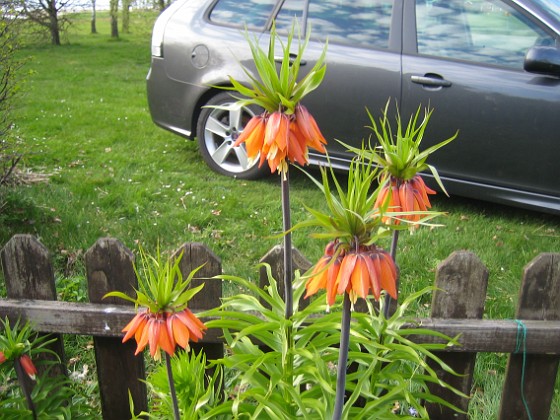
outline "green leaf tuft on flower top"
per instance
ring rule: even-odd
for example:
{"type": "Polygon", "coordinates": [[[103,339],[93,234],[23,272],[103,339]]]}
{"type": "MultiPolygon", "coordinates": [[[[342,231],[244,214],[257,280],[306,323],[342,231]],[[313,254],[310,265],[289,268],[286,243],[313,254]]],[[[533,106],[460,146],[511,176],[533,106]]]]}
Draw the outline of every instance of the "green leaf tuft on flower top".
{"type": "Polygon", "coordinates": [[[402,119],[397,106],[396,123],[397,128],[395,133],[388,116],[390,103],[389,99],[378,121],[373,117],[370,111],[366,109],[371,123],[369,127],[373,132],[379,144],[377,150],[371,153],[371,157],[379,165],[385,168],[392,177],[404,181],[412,179],[418,172],[430,170],[445,193],[445,189],[438,176],[436,168],[425,163],[428,157],[434,152],[454,140],[458,135],[458,131],[452,136],[422,151],[420,147],[428,124],[434,108],[425,108],[422,120],[420,118],[422,107],[418,107],[416,113],[411,116],[406,127],[403,128],[402,119]]]}
{"type": "Polygon", "coordinates": [[[312,217],[295,225],[293,230],[305,227],[311,227],[320,228],[320,232],[311,233],[313,237],[321,237],[327,239],[337,239],[348,246],[352,243],[358,243],[362,245],[370,245],[376,242],[381,238],[387,236],[388,231],[377,216],[377,211],[374,206],[380,186],[372,190],[375,184],[379,169],[374,165],[373,159],[365,160],[357,157],[351,163],[348,175],[347,185],[343,186],[338,181],[332,168],[320,167],[322,178],[320,182],[303,170],[324,194],[328,212],[306,207],[312,217]],[[334,186],[334,192],[331,187],[331,181],[334,186]]]}
{"type": "Polygon", "coordinates": [[[190,272],[188,277],[184,280],[180,267],[181,255],[163,261],[158,247],[156,257],[146,254],[143,248],[139,249],[141,259],[140,268],[134,267],[139,286],[136,290],[136,298],[131,297],[122,292],[114,291],[105,294],[103,298],[110,297],[117,297],[133,303],[137,306],[146,307],[150,312],[155,313],[169,311],[180,311],[187,307],[188,302],[205,286],[202,284],[194,288],[189,287],[194,276],[204,265],[199,266],[190,272]]]}
{"type": "Polygon", "coordinates": [[[303,54],[309,41],[310,30],[303,41],[296,21],[288,35],[285,43],[279,38],[274,23],[270,32],[270,38],[268,46],[268,51],[264,51],[258,44],[258,38],[251,39],[247,31],[245,36],[249,44],[256,70],[256,77],[250,70],[243,66],[243,70],[249,79],[248,87],[229,76],[232,87],[220,87],[220,88],[239,92],[245,98],[238,98],[239,104],[245,106],[252,104],[260,106],[270,113],[280,111],[289,115],[294,114],[296,105],[309,93],[316,89],[323,80],[326,70],[325,60],[327,43],[314,65],[305,76],[298,81],[303,54]],[[278,58],[274,51],[278,43],[282,50],[282,58],[279,70],[277,70],[277,62],[278,58]],[[291,50],[296,30],[297,30],[298,45],[297,54],[292,54],[291,50]]]}

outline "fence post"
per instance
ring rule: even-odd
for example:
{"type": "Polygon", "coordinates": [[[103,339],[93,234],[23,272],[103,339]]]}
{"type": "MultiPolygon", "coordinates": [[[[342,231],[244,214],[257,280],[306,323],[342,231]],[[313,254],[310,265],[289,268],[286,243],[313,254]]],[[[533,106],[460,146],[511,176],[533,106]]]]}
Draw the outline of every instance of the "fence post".
{"type": "Polygon", "coordinates": [[[531,419],[535,420],[548,419],[555,386],[560,357],[546,354],[538,355],[525,354],[524,345],[525,331],[521,320],[560,320],[560,254],[545,253],[540,255],[525,267],[516,316],[518,325],[518,341],[519,345],[517,351],[509,356],[506,372],[499,417],[501,419],[531,419]]]}
{"type": "MultiPolygon", "coordinates": [[[[438,266],[436,277],[436,290],[433,295],[431,317],[436,318],[443,318],[452,319],[456,318],[481,319],[483,314],[488,281],[488,271],[477,256],[470,252],[464,251],[456,251],[438,266]]],[[[455,370],[460,376],[452,375],[437,367],[437,364],[430,363],[431,367],[435,369],[440,379],[466,394],[470,394],[472,383],[472,379],[476,358],[476,353],[469,352],[461,353],[448,353],[438,352],[437,355],[447,364],[455,370]]],[[[459,396],[447,389],[434,384],[429,387],[431,392],[466,412],[468,408],[469,400],[459,396]]],[[[437,404],[427,404],[427,408],[432,419],[467,419],[467,414],[459,414],[444,406],[437,404]]]]}
{"type": "MultiPolygon", "coordinates": [[[[7,297],[13,299],[57,300],[54,277],[54,273],[50,259],[49,251],[34,236],[26,234],[16,234],[8,241],[0,253],[3,270],[6,283],[7,297]]],[[[51,370],[51,375],[66,375],[64,347],[62,334],[49,334],[49,338],[57,338],[48,348],[58,354],[61,363],[54,366],[51,370]]],[[[44,354],[40,357],[44,360],[54,360],[50,354],[44,354]]],[[[40,365],[38,369],[42,370],[40,365]]]]}
{"type": "MultiPolygon", "coordinates": [[[[184,243],[174,254],[176,257],[182,254],[182,257],[179,266],[184,279],[195,269],[202,266],[197,272],[192,280],[191,287],[196,287],[204,283],[204,287],[189,303],[189,309],[194,310],[206,310],[215,308],[221,305],[222,291],[222,281],[217,279],[212,279],[212,277],[222,274],[221,260],[205,245],[201,243],[184,243]]],[[[190,346],[195,352],[204,351],[208,360],[215,360],[223,357],[224,351],[222,343],[191,343],[190,346]]]]}
{"type": "MultiPolygon", "coordinates": [[[[134,356],[136,345],[133,339],[123,344],[121,338],[107,337],[93,337],[94,343],[103,418],[118,420],[130,418],[129,397],[129,391],[134,403],[134,410],[136,414],[148,410],[146,384],[140,380],[145,379],[144,359],[142,355],[134,356]]],[[[130,305],[131,303],[114,297],[103,299],[104,295],[111,291],[121,291],[132,297],[135,296],[134,288],[138,286],[134,268],[134,257],[131,251],[116,239],[108,238],[101,238],[86,252],[85,256],[88,284],[88,291],[90,302],[95,303],[104,303],[112,305],[130,305]]]]}
{"type": "MultiPolygon", "coordinates": [[[[284,247],[281,245],[276,245],[268,251],[266,255],[261,258],[260,262],[270,265],[273,278],[277,281],[279,294],[284,298],[285,291],[284,286],[284,247]]],[[[297,248],[293,247],[292,250],[292,266],[294,271],[299,270],[302,274],[311,268],[312,265],[297,248]]],[[[259,279],[259,286],[263,289],[269,285],[269,280],[266,270],[263,266],[260,270],[259,279]]],[[[308,300],[305,300],[299,303],[300,309],[308,305],[308,300]]]]}

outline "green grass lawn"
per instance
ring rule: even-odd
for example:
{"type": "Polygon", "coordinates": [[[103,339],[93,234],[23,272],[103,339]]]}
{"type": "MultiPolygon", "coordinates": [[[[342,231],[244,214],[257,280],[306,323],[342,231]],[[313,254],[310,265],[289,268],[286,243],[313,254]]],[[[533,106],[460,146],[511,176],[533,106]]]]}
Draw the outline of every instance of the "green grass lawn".
{"type": "MultiPolygon", "coordinates": [[[[119,40],[111,40],[107,15],[100,14],[97,35],[89,34],[89,16],[83,15],[70,27],[66,45],[55,47],[31,40],[19,53],[28,59],[26,69],[29,73],[15,104],[15,130],[25,143],[26,155],[20,167],[27,183],[3,191],[5,205],[0,214],[0,248],[16,233],[31,233],[38,236],[53,255],[60,298],[75,300],[86,300],[82,255],[99,237],[114,236],[135,251],[138,243],[153,251],[159,241],[163,250],[171,251],[187,240],[206,243],[222,260],[225,273],[257,279],[256,263],[272,247],[282,241],[271,236],[280,232],[282,226],[279,181],[277,177],[256,181],[240,181],[216,175],[203,164],[195,144],[156,127],[151,121],[146,100],[145,80],[150,60],[150,32],[156,13],[132,12],[131,34],[122,34],[119,40]],[[42,175],[48,175],[48,180],[41,182],[42,175]]],[[[402,234],[398,259],[401,271],[401,283],[404,294],[433,283],[436,266],[455,250],[469,250],[477,254],[491,272],[485,316],[491,318],[513,318],[523,267],[540,252],[559,252],[560,222],[557,217],[458,198],[436,197],[434,208],[449,214],[439,220],[445,227],[418,230],[414,235],[402,234]]],[[[322,208],[324,200],[313,184],[298,171],[292,171],[292,218],[295,223],[307,217],[304,205],[322,208]]],[[[476,385],[482,388],[492,370],[492,388],[500,392],[505,356],[485,356],[476,385]]],[[[294,243],[312,262],[320,256],[325,244],[309,238],[308,231],[294,233],[294,243]]],[[[496,408],[489,408],[481,415],[477,406],[472,418],[494,418],[496,408]]],[[[436,110],[432,118],[445,118],[444,111],[436,110]]],[[[417,308],[421,316],[429,312],[427,306],[417,308]]],[[[558,397],[553,412],[560,416],[558,397]]]]}

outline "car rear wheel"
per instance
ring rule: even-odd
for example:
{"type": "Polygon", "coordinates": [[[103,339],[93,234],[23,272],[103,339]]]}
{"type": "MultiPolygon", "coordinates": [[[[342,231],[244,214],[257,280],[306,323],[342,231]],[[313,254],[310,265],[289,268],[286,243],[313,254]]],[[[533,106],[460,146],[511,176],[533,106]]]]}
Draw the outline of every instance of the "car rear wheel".
{"type": "Polygon", "coordinates": [[[202,109],[197,126],[197,138],[201,155],[209,167],[216,172],[229,176],[244,179],[256,179],[264,176],[268,170],[265,164],[262,168],[258,167],[258,157],[253,160],[249,159],[244,144],[237,147],[232,146],[245,126],[259,110],[246,107],[241,107],[237,105],[235,100],[225,91],[214,96],[206,103],[206,107],[202,109]]]}

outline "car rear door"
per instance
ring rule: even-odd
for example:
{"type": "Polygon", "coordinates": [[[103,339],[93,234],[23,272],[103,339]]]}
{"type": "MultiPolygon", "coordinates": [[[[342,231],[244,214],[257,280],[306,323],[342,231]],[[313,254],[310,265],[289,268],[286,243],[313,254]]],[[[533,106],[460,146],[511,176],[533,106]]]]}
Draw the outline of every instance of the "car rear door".
{"type": "Polygon", "coordinates": [[[458,138],[435,154],[433,160],[441,175],[450,178],[555,196],[559,195],[558,179],[560,172],[558,161],[560,154],[560,79],[528,73],[523,70],[524,56],[530,47],[537,44],[554,45],[558,38],[552,31],[509,2],[482,0],[411,0],[406,2],[403,65],[403,116],[409,116],[420,104],[434,108],[426,145],[434,144],[452,135],[456,130],[460,130],[458,138]]]}
{"type": "Polygon", "coordinates": [[[301,69],[311,68],[321,53],[325,42],[328,38],[327,71],[323,83],[318,89],[306,97],[304,104],[315,117],[328,142],[328,149],[334,166],[339,158],[348,162],[349,156],[335,138],[358,146],[371,132],[364,127],[370,124],[365,107],[378,114],[389,98],[400,99],[401,91],[400,69],[401,65],[401,29],[402,15],[401,0],[358,0],[350,2],[341,2],[337,0],[286,0],[276,19],[277,28],[280,33],[290,27],[293,16],[303,19],[307,18],[307,29],[311,31],[311,40],[303,57],[307,64],[301,69]]]}

